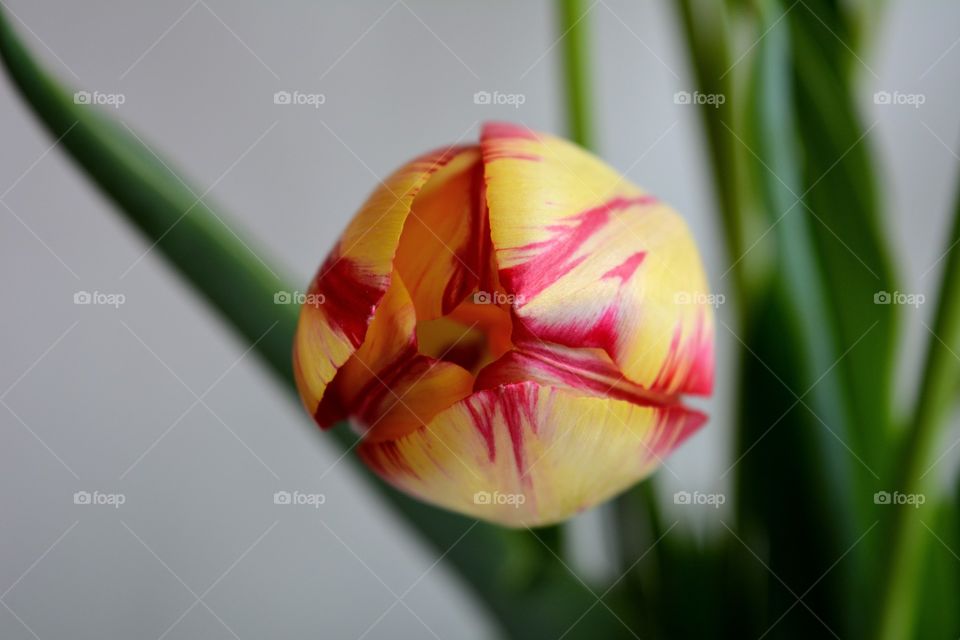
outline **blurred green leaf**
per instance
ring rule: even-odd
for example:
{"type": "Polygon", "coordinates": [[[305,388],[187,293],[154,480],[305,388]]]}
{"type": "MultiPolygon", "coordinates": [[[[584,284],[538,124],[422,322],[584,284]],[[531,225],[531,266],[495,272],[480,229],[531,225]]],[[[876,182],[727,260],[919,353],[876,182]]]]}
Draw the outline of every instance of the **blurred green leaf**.
{"type": "MultiPolygon", "coordinates": [[[[836,434],[851,456],[856,456],[853,508],[860,514],[860,530],[881,517],[871,499],[874,491],[891,489],[890,456],[892,440],[892,396],[898,331],[897,304],[876,304],[897,290],[889,253],[889,244],[883,233],[869,135],[876,123],[867,126],[861,121],[855,101],[857,78],[874,72],[849,44],[852,28],[839,4],[826,0],[809,0],[789,14],[793,44],[793,75],[797,129],[803,148],[802,210],[796,212],[808,218],[833,326],[834,352],[843,356],[836,364],[849,413],[848,430],[836,434]]],[[[880,564],[869,559],[879,555],[884,539],[882,528],[861,542],[848,565],[855,568],[850,585],[852,602],[866,603],[874,597],[880,564]]],[[[861,616],[847,615],[851,626],[866,634],[861,616]]]]}
{"type": "Polygon", "coordinates": [[[951,233],[946,242],[944,266],[924,367],[912,419],[896,448],[896,481],[892,487],[904,494],[924,494],[928,504],[918,510],[907,504],[894,504],[886,511],[889,515],[889,529],[885,548],[889,555],[881,581],[879,629],[875,636],[887,640],[897,640],[909,636],[914,627],[922,580],[920,566],[931,537],[925,518],[933,517],[935,505],[941,504],[941,492],[929,474],[934,459],[937,440],[956,401],[956,392],[960,379],[960,294],[960,182],[955,200],[951,233]]]}
{"type": "Polygon", "coordinates": [[[925,524],[925,533],[930,539],[924,550],[920,568],[922,577],[918,584],[916,626],[911,636],[916,640],[925,640],[933,638],[947,638],[954,639],[960,637],[960,610],[957,606],[957,595],[960,591],[960,514],[955,499],[945,503],[934,513],[935,517],[925,524]]]}
{"type": "Polygon", "coordinates": [[[875,303],[896,290],[887,241],[882,232],[875,176],[870,151],[870,132],[877,123],[865,127],[858,116],[852,81],[842,72],[843,62],[851,57],[861,73],[873,73],[844,42],[846,30],[836,7],[822,0],[811,0],[791,13],[792,38],[796,44],[793,58],[798,132],[804,143],[803,215],[810,219],[822,273],[831,275],[824,280],[831,312],[838,328],[836,349],[842,351],[855,342],[860,341],[838,364],[851,398],[851,449],[884,478],[892,429],[890,400],[892,396],[897,330],[897,305],[875,303]]]}
{"type": "Polygon", "coordinates": [[[819,582],[824,570],[843,552],[843,542],[857,530],[852,514],[851,461],[829,431],[846,430],[845,399],[835,377],[819,378],[830,371],[837,356],[832,336],[837,332],[828,310],[811,229],[796,205],[803,180],[791,82],[792,44],[786,24],[779,24],[787,7],[775,2],[759,2],[758,40],[751,56],[733,61],[729,49],[734,26],[722,3],[686,0],[679,4],[700,92],[724,94],[728,100],[718,109],[702,109],[731,265],[736,276],[740,322],[732,328],[722,323],[719,332],[733,339],[741,354],[737,409],[741,416],[735,460],[726,473],[735,473],[737,493],[737,523],[724,538],[724,556],[738,558],[739,571],[724,570],[722,593],[741,593],[751,615],[730,623],[728,637],[759,636],[776,623],[779,632],[817,637],[826,631],[821,622],[796,607],[796,595],[817,584],[804,598],[830,628],[841,626],[841,573],[819,582]],[[756,258],[771,237],[776,247],[771,275],[758,272],[767,266],[756,258]],[[764,216],[757,228],[749,222],[747,208],[755,204],[764,216]],[[752,68],[753,74],[746,86],[740,76],[752,68]]]}
{"type": "Polygon", "coordinates": [[[746,195],[744,191],[747,186],[743,169],[745,152],[729,131],[739,129],[738,99],[735,84],[739,70],[731,55],[732,19],[731,13],[724,3],[713,0],[680,0],[678,8],[697,87],[700,92],[725,98],[716,105],[702,105],[698,107],[705,131],[714,191],[717,198],[727,252],[741,319],[746,316],[752,300],[750,287],[757,284],[755,257],[747,249],[746,237],[748,224],[746,195]]]}
{"type": "MultiPolygon", "coordinates": [[[[849,340],[829,306],[831,288],[840,280],[820,260],[813,220],[804,207],[804,160],[819,141],[802,131],[799,112],[805,88],[792,83],[797,55],[790,28],[780,20],[790,7],[774,0],[761,2],[761,22],[757,30],[765,34],[758,44],[749,147],[755,157],[754,172],[776,246],[777,268],[768,310],[754,318],[745,341],[754,358],[748,357],[742,403],[745,411],[742,472],[739,484],[746,519],[753,499],[761,522],[752,524],[766,530],[774,592],[790,603],[809,588],[814,590],[803,598],[822,620],[794,613],[796,624],[813,621],[808,633],[823,633],[822,622],[832,629],[844,629],[853,623],[846,615],[843,597],[860,589],[852,586],[861,574],[860,553],[854,553],[839,567],[832,566],[872,525],[867,519],[862,476],[870,471],[846,443],[851,441],[852,416],[848,390],[834,370],[859,347],[862,334],[849,340]]],[[[772,616],[783,606],[775,601],[772,616]]],[[[748,532],[751,521],[743,521],[748,532]]]]}

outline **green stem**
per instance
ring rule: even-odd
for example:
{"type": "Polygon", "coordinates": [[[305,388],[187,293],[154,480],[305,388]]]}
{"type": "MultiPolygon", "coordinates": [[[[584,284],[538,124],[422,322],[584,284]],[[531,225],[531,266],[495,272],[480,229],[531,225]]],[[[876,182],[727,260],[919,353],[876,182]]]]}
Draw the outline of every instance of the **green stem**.
{"type": "Polygon", "coordinates": [[[734,289],[738,297],[739,320],[742,327],[748,305],[748,276],[753,259],[745,248],[746,205],[743,148],[732,132],[738,130],[737,105],[734,93],[735,66],[730,53],[731,41],[728,11],[723,1],[709,0],[694,4],[696,0],[680,0],[678,6],[693,72],[700,92],[725,97],[721,105],[699,107],[706,135],[714,188],[716,192],[728,258],[731,262],[734,289]]]}
{"type": "MultiPolygon", "coordinates": [[[[937,436],[944,424],[960,378],[960,361],[957,356],[960,346],[960,247],[960,194],[955,205],[953,225],[948,244],[946,261],[939,292],[938,303],[927,351],[926,362],[911,428],[905,433],[900,453],[900,481],[895,489],[905,494],[929,493],[933,486],[923,480],[931,463],[937,436]]],[[[889,531],[889,559],[887,575],[882,585],[880,632],[876,637],[888,640],[910,637],[919,586],[918,581],[919,560],[926,539],[923,534],[922,511],[908,505],[892,505],[892,520],[889,531]]],[[[927,504],[934,503],[933,496],[927,495],[927,504]]]]}
{"type": "Polygon", "coordinates": [[[589,72],[588,15],[589,9],[582,0],[559,0],[560,38],[563,53],[564,85],[567,112],[568,134],[573,141],[585,148],[595,149],[595,142],[592,114],[591,93],[589,85],[589,72]]]}

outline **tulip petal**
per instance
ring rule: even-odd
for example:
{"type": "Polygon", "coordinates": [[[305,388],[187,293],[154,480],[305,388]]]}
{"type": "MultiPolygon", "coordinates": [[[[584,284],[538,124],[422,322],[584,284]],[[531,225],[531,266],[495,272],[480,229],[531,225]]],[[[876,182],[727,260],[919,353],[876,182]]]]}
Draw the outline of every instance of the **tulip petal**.
{"type": "Polygon", "coordinates": [[[340,368],[320,402],[314,416],[320,426],[326,428],[348,418],[359,431],[372,440],[395,438],[421,427],[437,413],[470,394],[473,386],[473,376],[461,366],[419,353],[414,306],[403,279],[395,272],[388,288],[369,327],[364,343],[340,368]]]}
{"type": "Polygon", "coordinates": [[[529,381],[481,390],[439,413],[427,425],[400,438],[378,442],[363,441],[357,450],[370,467],[391,484],[428,502],[481,519],[511,526],[534,526],[555,523],[611,497],[646,476],[661,463],[661,459],[704,423],[706,416],[677,404],[666,406],[643,406],[618,399],[590,396],[529,381]]]}
{"type": "Polygon", "coordinates": [[[502,286],[517,298],[512,309],[526,331],[543,341],[571,347],[603,349],[631,382],[659,393],[709,393],[712,386],[713,356],[713,321],[711,308],[705,304],[708,288],[696,247],[684,222],[674,211],[625,180],[597,158],[569,142],[510,125],[495,124],[485,127],[482,140],[490,231],[502,286]]]}
{"type": "Polygon", "coordinates": [[[628,380],[605,352],[598,349],[580,349],[528,340],[524,340],[500,358],[480,371],[474,386],[475,390],[489,389],[499,386],[528,381],[532,381],[541,385],[573,390],[584,394],[601,397],[613,397],[637,404],[665,406],[679,402],[679,397],[649,390],[628,380]]]}
{"type": "Polygon", "coordinates": [[[434,174],[464,153],[476,153],[471,147],[454,147],[425,154],[399,169],[377,188],[352,221],[311,282],[308,293],[323,304],[303,305],[294,342],[294,364],[296,380],[304,405],[311,414],[315,413],[327,387],[338,370],[364,341],[368,327],[390,283],[394,259],[403,229],[415,197],[434,174]]]}
{"type": "Polygon", "coordinates": [[[366,389],[376,383],[377,375],[392,377],[391,371],[399,370],[399,365],[410,360],[417,352],[415,338],[416,318],[413,305],[401,278],[394,272],[391,278],[390,285],[378,306],[368,329],[363,343],[338,370],[314,413],[314,417],[321,427],[328,428],[347,418],[360,389],[366,389]]]}
{"type": "Polygon", "coordinates": [[[372,385],[369,396],[360,396],[363,400],[350,418],[365,434],[367,443],[395,439],[422,428],[438,413],[472,394],[473,376],[466,370],[455,364],[418,355],[403,365],[393,378],[378,377],[376,385],[372,385]]]}
{"type": "Polygon", "coordinates": [[[410,215],[406,222],[397,252],[395,266],[407,285],[415,304],[418,320],[431,320],[449,313],[477,288],[483,271],[490,269],[491,248],[486,223],[486,211],[482,196],[483,168],[479,147],[461,154],[437,172],[427,183],[414,200],[410,215]]]}

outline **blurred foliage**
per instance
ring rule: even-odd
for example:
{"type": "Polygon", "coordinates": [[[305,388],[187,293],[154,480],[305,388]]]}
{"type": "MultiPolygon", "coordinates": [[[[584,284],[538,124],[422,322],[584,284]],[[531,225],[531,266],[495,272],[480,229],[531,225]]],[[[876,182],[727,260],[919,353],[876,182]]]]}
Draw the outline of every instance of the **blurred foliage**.
{"type": "MultiPolygon", "coordinates": [[[[730,583],[727,588],[753,589],[746,602],[767,604],[754,637],[767,631],[774,637],[956,638],[955,617],[941,612],[933,618],[913,615],[919,601],[927,609],[954,609],[958,591],[931,589],[933,564],[917,568],[932,535],[918,535],[926,511],[873,503],[875,491],[923,492],[947,514],[930,522],[944,527],[944,538],[955,546],[958,537],[947,526],[956,510],[949,498],[915,482],[922,470],[904,470],[914,433],[940,429],[943,415],[923,420],[924,400],[904,431],[894,424],[891,400],[899,334],[895,305],[875,305],[874,295],[898,290],[885,236],[868,125],[863,124],[855,103],[858,78],[871,70],[856,47],[866,39],[865,25],[876,24],[878,4],[810,0],[713,3],[705,0],[682,0],[680,9],[696,78],[703,92],[725,92],[728,114],[709,108],[701,110],[714,158],[731,158],[745,167],[746,181],[730,180],[731,168],[713,165],[719,202],[737,201],[743,210],[722,219],[765,219],[765,224],[724,224],[727,235],[749,233],[747,238],[728,239],[727,247],[773,243],[769,264],[748,261],[732,249],[728,259],[750,272],[738,279],[740,345],[745,351],[740,372],[737,489],[738,545],[762,551],[761,583],[730,583]],[[701,17],[724,11],[723,22],[748,26],[751,54],[721,71],[727,85],[716,84],[719,45],[708,40],[717,33],[701,17]],[[729,150],[740,145],[746,156],[729,150]]],[[[936,333],[953,346],[951,318],[936,333]]],[[[938,568],[938,584],[947,585],[958,573],[938,568]]],[[[944,289],[940,309],[950,308],[956,295],[944,289]]],[[[948,388],[951,372],[935,372],[932,377],[948,388]]],[[[930,447],[918,445],[917,460],[929,461],[930,447]]],[[[743,628],[729,627],[720,635],[743,638],[743,628]]],[[[932,338],[931,350],[946,351],[932,338]]]]}
{"type": "MultiPolygon", "coordinates": [[[[905,424],[895,424],[891,395],[900,335],[896,305],[875,305],[874,294],[897,290],[869,133],[856,104],[858,78],[871,71],[862,52],[879,22],[883,3],[864,0],[677,0],[677,11],[698,92],[724,95],[723,104],[700,109],[737,310],[731,327],[721,323],[718,337],[737,346],[736,444],[730,468],[736,493],[733,515],[704,537],[663,521],[650,481],[620,497],[610,512],[621,575],[605,584],[583,583],[565,563],[560,528],[515,533],[468,520],[407,499],[366,473],[377,493],[458,572],[511,638],[814,638],[956,638],[960,633],[960,499],[922,481],[960,380],[960,254],[960,207],[946,250],[944,273],[917,404],[905,424]],[[876,491],[925,494],[924,507],[874,504],[876,491]]],[[[40,120],[94,182],[291,390],[290,346],[297,315],[296,307],[272,304],[274,291],[291,288],[252,257],[249,241],[136,136],[93,110],[73,104],[71,92],[46,73],[23,47],[0,10],[0,53],[11,77],[40,120]]],[[[581,0],[559,0],[558,16],[569,132],[583,146],[593,143],[587,4],[581,0]]],[[[354,438],[342,428],[332,433],[348,449],[354,438]]]]}

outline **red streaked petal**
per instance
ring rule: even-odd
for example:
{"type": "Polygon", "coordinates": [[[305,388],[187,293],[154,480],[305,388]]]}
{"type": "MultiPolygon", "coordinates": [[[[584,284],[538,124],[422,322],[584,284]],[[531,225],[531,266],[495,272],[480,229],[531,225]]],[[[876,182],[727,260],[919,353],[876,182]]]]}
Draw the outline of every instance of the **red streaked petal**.
{"type": "Polygon", "coordinates": [[[315,419],[321,427],[327,428],[347,418],[357,396],[365,392],[369,394],[371,388],[380,386],[376,378],[393,378],[399,369],[417,355],[415,332],[416,318],[413,305],[401,278],[394,272],[389,288],[382,298],[362,344],[339,369],[314,414],[315,419]]]}
{"type": "Polygon", "coordinates": [[[344,419],[349,419],[359,431],[372,440],[399,437],[422,426],[437,413],[470,394],[474,377],[466,370],[454,364],[423,355],[418,352],[414,306],[402,278],[395,273],[367,333],[365,342],[340,368],[317,407],[315,418],[322,427],[329,427],[344,419]]]}
{"type": "Polygon", "coordinates": [[[479,372],[474,388],[479,390],[528,381],[599,397],[612,397],[644,406],[665,406],[678,403],[680,397],[651,391],[629,381],[605,352],[598,349],[578,349],[535,341],[527,339],[479,372]]]}
{"type": "Polygon", "coordinates": [[[709,393],[712,383],[713,347],[713,320],[706,281],[696,247],[684,221],[672,210],[628,182],[594,156],[566,141],[506,125],[489,125],[482,136],[491,235],[502,286],[517,298],[512,308],[524,329],[543,341],[578,348],[603,349],[631,382],[659,393],[709,393]]]}
{"type": "Polygon", "coordinates": [[[489,268],[490,252],[489,234],[486,228],[486,209],[482,199],[483,167],[478,149],[463,153],[433,175],[415,199],[401,237],[395,264],[410,291],[420,320],[435,319],[450,312],[478,287],[482,273],[489,268]]]}
{"type": "Polygon", "coordinates": [[[310,413],[315,413],[328,385],[338,370],[364,341],[368,327],[390,283],[395,253],[414,198],[435,173],[464,153],[476,154],[475,147],[455,147],[428,153],[403,166],[392,175],[373,193],[350,223],[338,242],[311,282],[309,292],[324,303],[302,307],[294,344],[295,375],[302,400],[310,413]]]}
{"type": "Polygon", "coordinates": [[[645,406],[610,398],[586,396],[571,391],[525,382],[481,390],[436,415],[426,426],[394,440],[360,443],[359,453],[371,468],[393,485],[428,502],[474,517],[510,526],[536,526],[557,522],[607,499],[645,477],[661,463],[661,459],[701,426],[706,416],[676,404],[669,407],[645,406]]]}

